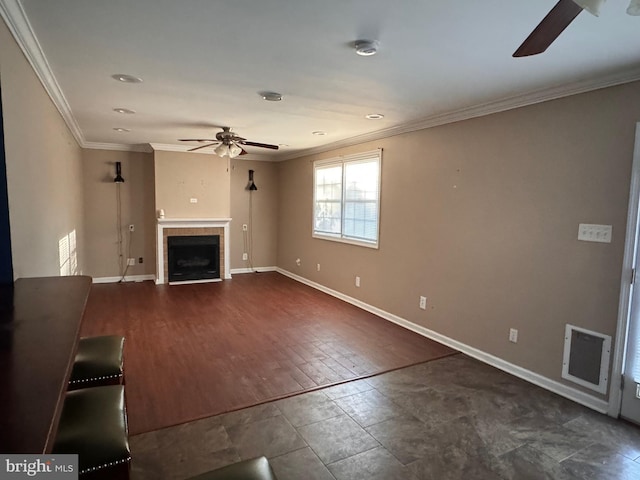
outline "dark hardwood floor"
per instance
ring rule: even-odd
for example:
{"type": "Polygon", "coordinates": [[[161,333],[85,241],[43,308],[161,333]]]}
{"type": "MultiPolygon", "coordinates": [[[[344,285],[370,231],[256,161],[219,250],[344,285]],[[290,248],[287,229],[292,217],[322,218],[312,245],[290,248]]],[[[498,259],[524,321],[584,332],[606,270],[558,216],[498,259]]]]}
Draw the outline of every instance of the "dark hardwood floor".
{"type": "Polygon", "coordinates": [[[240,274],[225,282],[174,286],[156,286],[153,282],[93,285],[82,329],[82,335],[120,334],[126,336],[125,355],[126,394],[130,431],[132,435],[250,406],[302,392],[380,373],[453,354],[454,350],[422,337],[358,308],[276,273],[240,274]]]}

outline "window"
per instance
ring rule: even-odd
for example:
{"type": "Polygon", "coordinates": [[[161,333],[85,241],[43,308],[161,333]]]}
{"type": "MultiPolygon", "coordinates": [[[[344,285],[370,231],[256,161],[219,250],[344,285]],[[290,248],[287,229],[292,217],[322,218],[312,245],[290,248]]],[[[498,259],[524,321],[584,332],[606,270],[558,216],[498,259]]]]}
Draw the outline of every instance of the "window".
{"type": "Polygon", "coordinates": [[[378,248],[381,150],[346,156],[339,158],[314,162],[314,202],[313,237],[339,241],[378,248]]]}

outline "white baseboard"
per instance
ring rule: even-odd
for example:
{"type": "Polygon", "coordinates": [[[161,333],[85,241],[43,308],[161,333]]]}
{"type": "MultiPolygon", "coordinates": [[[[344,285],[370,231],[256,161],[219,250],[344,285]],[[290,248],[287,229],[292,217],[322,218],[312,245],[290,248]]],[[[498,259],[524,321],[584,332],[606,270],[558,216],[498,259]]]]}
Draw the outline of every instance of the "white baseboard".
{"type": "Polygon", "coordinates": [[[460,342],[373,306],[288,271],[278,268],[278,272],[288,277],[363,309],[380,317],[428,338],[450,347],[478,360],[566,398],[587,407],[604,414],[608,413],[609,405],[606,401],[516,365],[483,351],[460,342]]]}
{"type": "MultiPolygon", "coordinates": [[[[124,282],[140,282],[150,280],[155,281],[155,275],[151,274],[145,275],[137,275],[125,276],[124,282]]],[[[122,277],[117,276],[115,277],[97,277],[92,279],[93,283],[99,284],[104,283],[119,283],[122,277]]]]}
{"type": "Polygon", "coordinates": [[[240,274],[260,272],[269,272],[278,271],[277,267],[273,266],[269,266],[271,267],[265,267],[245,268],[231,269],[230,273],[233,275],[236,274],[240,274]]]}

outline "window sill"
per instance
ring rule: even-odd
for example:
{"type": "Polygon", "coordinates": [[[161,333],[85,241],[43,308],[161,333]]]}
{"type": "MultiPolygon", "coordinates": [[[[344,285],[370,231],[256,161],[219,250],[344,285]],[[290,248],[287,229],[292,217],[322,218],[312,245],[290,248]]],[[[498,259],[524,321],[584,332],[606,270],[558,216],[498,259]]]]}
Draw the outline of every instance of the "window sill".
{"type": "Polygon", "coordinates": [[[369,242],[361,240],[352,239],[346,238],[339,236],[334,236],[325,234],[313,233],[311,237],[318,239],[332,241],[351,245],[360,246],[373,249],[379,249],[379,242],[369,242]]]}

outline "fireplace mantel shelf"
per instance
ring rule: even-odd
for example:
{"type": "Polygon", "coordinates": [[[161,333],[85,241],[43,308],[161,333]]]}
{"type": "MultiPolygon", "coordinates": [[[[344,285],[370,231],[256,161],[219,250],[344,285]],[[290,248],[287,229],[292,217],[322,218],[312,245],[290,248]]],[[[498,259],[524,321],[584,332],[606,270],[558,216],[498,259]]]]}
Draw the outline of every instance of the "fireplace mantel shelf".
{"type": "Polygon", "coordinates": [[[165,229],[178,228],[222,228],[224,233],[223,249],[224,279],[230,279],[230,263],[229,240],[229,226],[232,218],[157,218],[157,264],[156,283],[161,284],[166,283],[166,277],[164,269],[164,258],[166,254],[163,239],[165,229]]]}
{"type": "Polygon", "coordinates": [[[158,218],[157,220],[159,224],[163,224],[163,225],[175,223],[179,224],[190,223],[228,223],[233,219],[229,218],[158,218]]]}

